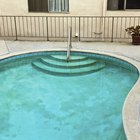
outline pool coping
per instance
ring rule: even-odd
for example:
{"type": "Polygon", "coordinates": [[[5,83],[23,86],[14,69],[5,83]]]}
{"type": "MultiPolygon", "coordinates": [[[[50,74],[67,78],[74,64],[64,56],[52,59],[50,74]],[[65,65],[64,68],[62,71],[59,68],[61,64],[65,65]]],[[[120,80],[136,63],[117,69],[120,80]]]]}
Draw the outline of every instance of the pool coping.
{"type": "MultiPolygon", "coordinates": [[[[133,87],[128,94],[124,102],[122,113],[123,115],[123,124],[126,136],[128,140],[139,140],[140,138],[140,92],[140,76],[137,81],[133,87]]],[[[134,60],[130,58],[125,56],[112,53],[103,51],[87,50],[83,49],[83,50],[76,49],[72,49],[72,51],[77,52],[94,53],[98,54],[105,55],[117,58],[127,62],[133,65],[138,69],[138,70],[140,74],[140,62],[134,60]]],[[[66,51],[66,49],[58,49],[52,48],[54,49],[48,49],[34,50],[18,52],[14,52],[5,54],[0,56],[0,60],[6,58],[23,54],[39,52],[60,51],[66,51]]]]}

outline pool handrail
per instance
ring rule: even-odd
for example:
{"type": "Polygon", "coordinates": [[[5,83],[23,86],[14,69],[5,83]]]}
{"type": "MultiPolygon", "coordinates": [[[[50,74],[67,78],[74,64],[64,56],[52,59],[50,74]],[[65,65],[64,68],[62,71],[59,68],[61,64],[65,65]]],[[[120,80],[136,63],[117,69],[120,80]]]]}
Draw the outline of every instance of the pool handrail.
{"type": "Polygon", "coordinates": [[[68,33],[68,39],[67,52],[67,58],[66,58],[68,62],[70,59],[70,53],[72,46],[72,27],[69,27],[69,33],[68,31],[69,35],[68,33]]]}

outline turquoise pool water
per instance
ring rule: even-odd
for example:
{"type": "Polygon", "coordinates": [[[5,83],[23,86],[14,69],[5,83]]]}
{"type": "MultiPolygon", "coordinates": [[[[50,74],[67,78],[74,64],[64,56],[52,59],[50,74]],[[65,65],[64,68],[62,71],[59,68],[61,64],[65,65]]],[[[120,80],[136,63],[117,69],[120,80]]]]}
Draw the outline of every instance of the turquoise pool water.
{"type": "MultiPolygon", "coordinates": [[[[138,77],[138,73],[114,64],[105,62],[101,60],[98,61],[104,68],[88,73],[84,73],[80,76],[72,75],[61,75],[57,76],[57,72],[55,75],[44,72],[46,71],[41,71],[33,66],[33,63],[37,63],[40,58],[47,60],[46,56],[34,56],[32,57],[9,60],[9,62],[1,63],[0,72],[0,79],[1,83],[0,88],[0,140],[126,140],[123,130],[122,121],[122,107],[127,94],[135,83],[138,77]]],[[[85,61],[83,61],[68,64],[66,65],[75,66],[85,64],[85,61]]],[[[72,70],[67,70],[64,68],[58,72],[64,72],[65,70],[70,73],[76,71],[72,70]]],[[[48,62],[59,64],[63,63],[63,61],[54,62],[53,60],[49,60],[48,62]]],[[[93,61],[90,59],[87,60],[90,64],[97,60],[93,57],[93,61]]],[[[73,57],[73,59],[82,59],[83,56],[73,57]]],[[[76,70],[77,74],[82,70],[76,70]]],[[[59,58],[64,59],[61,54],[59,58]]],[[[85,71],[85,67],[81,69],[85,71]]],[[[90,67],[88,64],[86,68],[90,67]]],[[[58,69],[54,67],[51,69],[58,69]]],[[[57,53],[57,59],[59,56],[57,53]]]]}

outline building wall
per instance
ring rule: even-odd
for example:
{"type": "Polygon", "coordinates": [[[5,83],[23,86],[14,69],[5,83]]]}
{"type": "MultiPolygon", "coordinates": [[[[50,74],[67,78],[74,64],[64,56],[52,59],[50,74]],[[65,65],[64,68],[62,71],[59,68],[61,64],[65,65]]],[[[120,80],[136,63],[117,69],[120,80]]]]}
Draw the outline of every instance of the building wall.
{"type": "MultiPolygon", "coordinates": [[[[70,8],[70,12],[66,14],[63,13],[59,14],[58,13],[56,14],[55,15],[102,15],[102,6],[103,0],[101,0],[93,2],[93,0],[82,0],[82,2],[77,0],[70,0],[70,4],[69,2],[70,7],[68,8],[70,8]]],[[[28,12],[28,0],[10,0],[4,1],[6,0],[0,0],[1,1],[0,8],[0,14],[3,15],[53,15],[55,14],[49,13],[34,13],[28,12]]]]}
{"type": "Polygon", "coordinates": [[[81,0],[69,0],[70,3],[69,4],[70,8],[69,6],[70,12],[68,13],[60,13],[62,14],[54,13],[38,13],[28,12],[28,0],[0,0],[0,15],[39,15],[59,15],[63,16],[64,15],[68,16],[73,15],[84,15],[101,16],[128,16],[132,15],[139,16],[140,14],[140,10],[133,10],[111,11],[107,11],[107,0],[82,0],[82,3],[81,0]]]}
{"type": "Polygon", "coordinates": [[[70,3],[69,4],[70,8],[69,6],[70,12],[68,13],[60,13],[62,14],[54,13],[38,13],[28,12],[28,0],[0,0],[0,15],[39,15],[59,15],[63,16],[64,15],[68,16],[73,15],[84,15],[101,16],[127,16],[132,15],[139,16],[140,14],[140,10],[134,10],[116,11],[107,11],[107,0],[82,0],[82,3],[81,0],[69,0],[70,3]]]}
{"type": "Polygon", "coordinates": [[[22,15],[27,13],[28,9],[27,4],[28,6],[27,0],[0,0],[0,4],[1,2],[0,7],[0,14],[3,15],[22,15]]]}

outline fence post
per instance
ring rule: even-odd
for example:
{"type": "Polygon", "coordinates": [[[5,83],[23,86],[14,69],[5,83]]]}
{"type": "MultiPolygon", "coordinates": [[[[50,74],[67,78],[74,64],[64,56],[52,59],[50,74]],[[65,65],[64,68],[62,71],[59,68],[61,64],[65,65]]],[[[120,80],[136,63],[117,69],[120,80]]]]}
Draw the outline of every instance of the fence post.
{"type": "Polygon", "coordinates": [[[17,30],[16,17],[14,16],[15,29],[16,40],[18,40],[17,30]]]}
{"type": "Polygon", "coordinates": [[[112,17],[112,29],[111,42],[115,41],[114,40],[114,17],[112,17]]]}
{"type": "Polygon", "coordinates": [[[80,27],[81,25],[80,20],[81,20],[79,16],[79,37],[78,41],[80,41],[80,27]]]}

